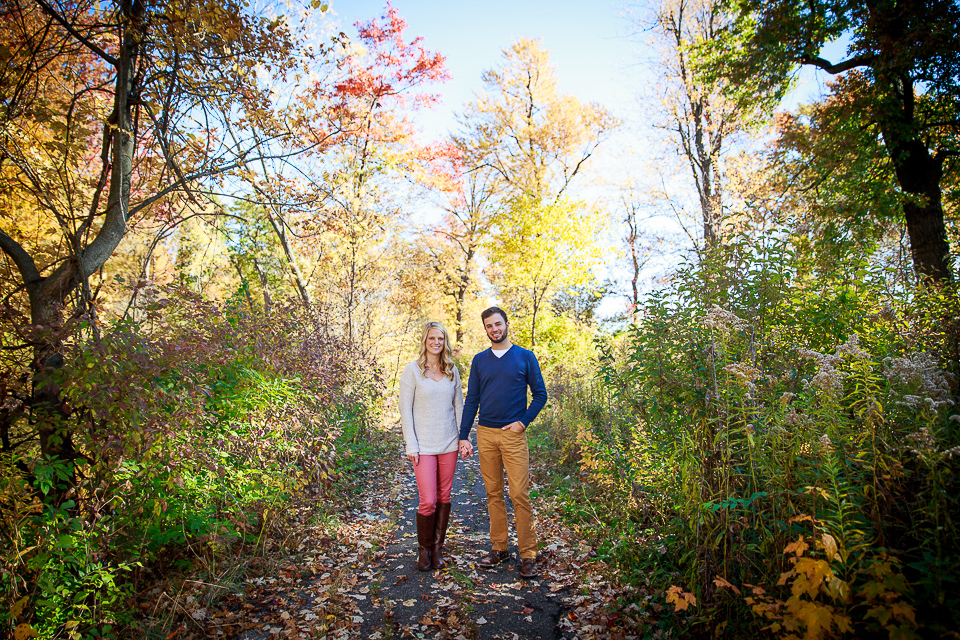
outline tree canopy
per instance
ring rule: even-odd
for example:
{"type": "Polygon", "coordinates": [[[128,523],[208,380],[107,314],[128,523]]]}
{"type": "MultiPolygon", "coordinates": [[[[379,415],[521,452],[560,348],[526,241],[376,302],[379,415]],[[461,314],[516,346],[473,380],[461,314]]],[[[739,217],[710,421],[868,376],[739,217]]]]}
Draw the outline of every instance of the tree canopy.
{"type": "Polygon", "coordinates": [[[951,280],[951,258],[944,219],[942,182],[947,166],[953,163],[958,153],[960,90],[960,66],[956,54],[960,44],[960,7],[952,0],[929,2],[919,0],[870,2],[862,4],[844,2],[732,1],[726,7],[734,17],[723,38],[702,47],[700,65],[708,73],[723,75],[733,80],[732,95],[739,100],[752,100],[759,94],[783,94],[799,65],[810,65],[835,75],[857,70],[864,82],[845,82],[841,90],[855,93],[864,115],[876,124],[902,193],[901,204],[914,264],[918,275],[941,281],[951,280]],[[847,55],[839,61],[823,58],[825,45],[849,37],[847,55]]]}

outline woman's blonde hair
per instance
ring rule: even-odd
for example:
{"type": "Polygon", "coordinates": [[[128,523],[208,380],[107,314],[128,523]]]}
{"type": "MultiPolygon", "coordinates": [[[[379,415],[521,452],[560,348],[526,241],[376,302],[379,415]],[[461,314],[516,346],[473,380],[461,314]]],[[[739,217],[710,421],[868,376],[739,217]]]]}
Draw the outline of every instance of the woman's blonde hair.
{"type": "Polygon", "coordinates": [[[443,324],[437,321],[430,321],[424,324],[419,347],[419,354],[416,362],[420,368],[422,375],[426,375],[425,369],[427,360],[426,353],[426,344],[428,335],[431,329],[438,329],[443,335],[444,339],[444,347],[442,352],[440,353],[439,362],[441,373],[452,380],[455,366],[453,359],[453,353],[448,333],[443,324]]]}

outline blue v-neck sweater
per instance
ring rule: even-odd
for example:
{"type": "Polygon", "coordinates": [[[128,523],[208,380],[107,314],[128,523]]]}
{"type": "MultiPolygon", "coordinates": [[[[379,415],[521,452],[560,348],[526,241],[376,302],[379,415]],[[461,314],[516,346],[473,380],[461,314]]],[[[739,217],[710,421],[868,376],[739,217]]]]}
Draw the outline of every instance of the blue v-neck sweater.
{"type": "Polygon", "coordinates": [[[467,440],[479,407],[479,424],[485,427],[500,428],[518,420],[528,427],[547,403],[547,395],[545,385],[537,359],[533,352],[513,344],[501,358],[497,358],[489,348],[475,355],[472,361],[466,398],[464,402],[460,430],[460,440],[467,440]],[[527,406],[527,387],[532,393],[532,402],[527,406]]]}

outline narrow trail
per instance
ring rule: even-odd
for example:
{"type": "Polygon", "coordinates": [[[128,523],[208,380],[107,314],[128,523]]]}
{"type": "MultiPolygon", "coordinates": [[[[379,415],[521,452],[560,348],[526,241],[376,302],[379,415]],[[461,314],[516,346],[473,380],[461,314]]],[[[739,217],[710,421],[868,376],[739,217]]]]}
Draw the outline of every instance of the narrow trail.
{"type": "MultiPolygon", "coordinates": [[[[638,612],[609,606],[626,596],[629,589],[613,587],[603,576],[603,564],[593,561],[591,548],[573,535],[541,500],[533,498],[543,559],[540,576],[526,581],[519,576],[511,521],[511,561],[489,570],[479,568],[478,561],[490,549],[484,489],[476,455],[458,464],[453,490],[453,507],[446,545],[447,567],[439,571],[417,571],[415,513],[417,505],[415,479],[409,463],[397,453],[367,472],[367,490],[351,510],[342,514],[335,525],[311,523],[305,510],[302,527],[290,532],[286,555],[278,555],[237,590],[188,622],[190,636],[256,640],[271,638],[362,638],[366,640],[392,640],[404,638],[438,638],[454,640],[494,640],[598,638],[621,640],[637,637],[638,612]]],[[[531,485],[536,496],[537,478],[534,472],[531,485]]]]}
{"type": "MultiPolygon", "coordinates": [[[[549,560],[543,563],[540,577],[526,580],[519,577],[515,546],[511,547],[512,560],[492,569],[480,569],[477,562],[490,547],[483,484],[476,456],[459,462],[453,489],[453,508],[446,546],[447,567],[440,571],[420,572],[415,565],[416,532],[415,513],[417,505],[415,479],[407,464],[397,475],[403,496],[398,527],[387,535],[384,560],[375,575],[379,582],[376,597],[360,602],[364,623],[361,627],[363,637],[373,640],[422,634],[453,638],[512,639],[516,638],[555,639],[572,637],[566,606],[561,598],[566,585],[551,573],[549,560]]],[[[512,520],[512,507],[508,502],[508,513],[512,520]]]]}

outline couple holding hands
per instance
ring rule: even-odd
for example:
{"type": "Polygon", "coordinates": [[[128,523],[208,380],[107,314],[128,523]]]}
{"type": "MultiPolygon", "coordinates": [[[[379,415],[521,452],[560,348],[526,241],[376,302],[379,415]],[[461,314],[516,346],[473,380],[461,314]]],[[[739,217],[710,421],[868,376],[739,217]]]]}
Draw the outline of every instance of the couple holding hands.
{"type": "Polygon", "coordinates": [[[413,465],[419,494],[419,507],[417,512],[418,570],[443,568],[443,548],[451,510],[451,491],[458,455],[464,459],[474,452],[469,436],[478,409],[477,446],[481,471],[486,491],[492,551],[478,562],[483,569],[493,567],[509,559],[507,518],[504,497],[504,469],[508,480],[515,513],[521,577],[530,578],[537,576],[537,540],[529,494],[529,460],[526,429],[546,404],[547,394],[537,359],[532,352],[510,343],[508,315],[498,307],[491,307],[480,314],[491,347],[477,354],[472,360],[466,400],[463,399],[459,372],[453,361],[452,350],[446,329],[440,322],[428,322],[424,328],[417,360],[407,365],[400,376],[399,405],[401,422],[407,457],[413,465]],[[527,388],[532,393],[532,402],[527,406],[527,388]]]}

